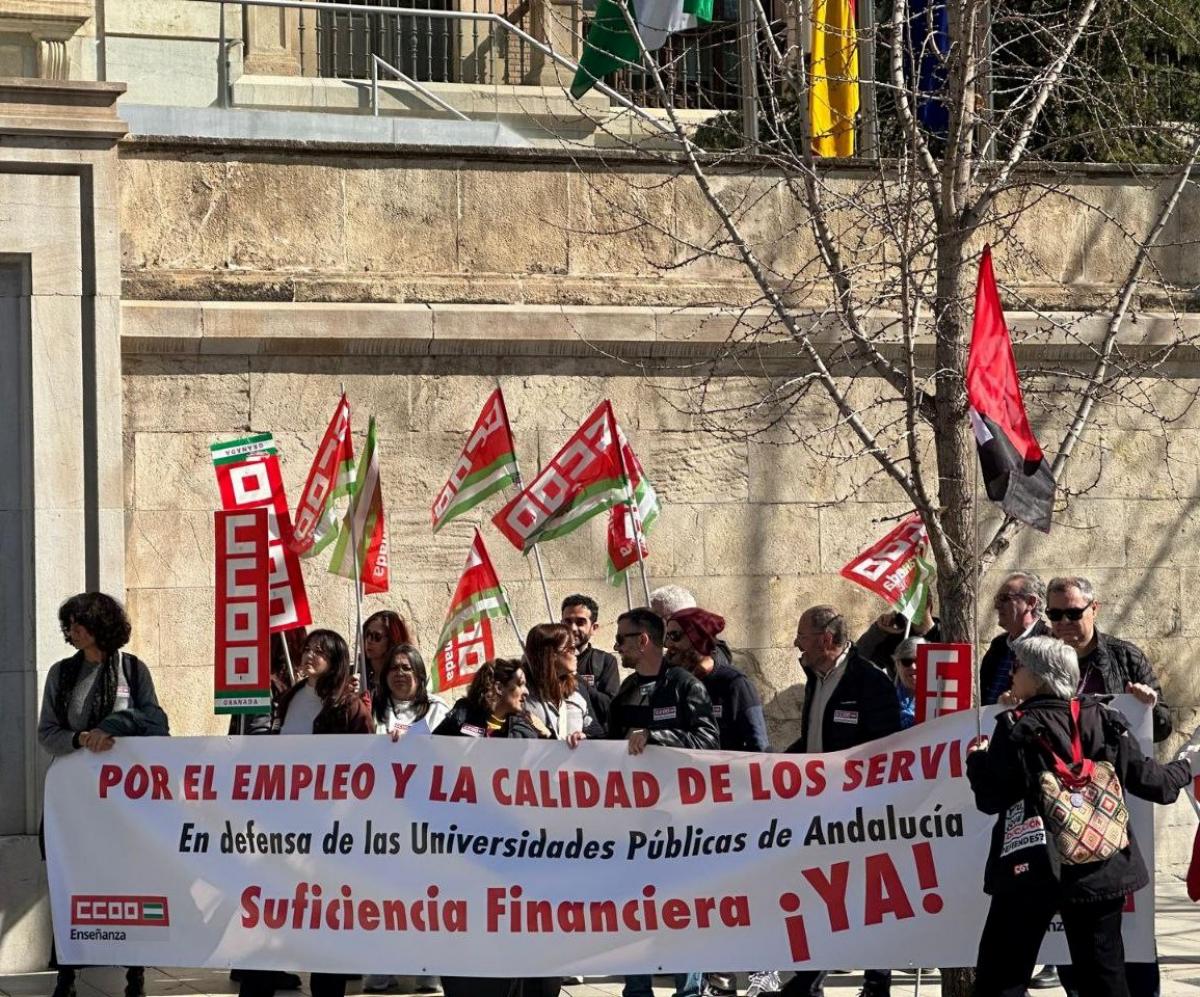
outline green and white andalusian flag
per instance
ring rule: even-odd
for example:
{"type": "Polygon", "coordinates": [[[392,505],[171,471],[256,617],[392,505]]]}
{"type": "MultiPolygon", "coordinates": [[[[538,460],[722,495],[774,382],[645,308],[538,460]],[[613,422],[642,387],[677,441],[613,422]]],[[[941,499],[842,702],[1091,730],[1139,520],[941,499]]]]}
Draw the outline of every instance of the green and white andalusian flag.
{"type": "Polygon", "coordinates": [[[660,49],[669,35],[712,20],[713,0],[600,0],[585,40],[584,52],[571,87],[571,95],[578,99],[588,92],[595,83],[620,69],[642,65],[637,40],[630,30],[630,19],[635,24],[646,50],[652,53],[660,49]],[[630,17],[626,18],[625,7],[627,2],[630,17]]]}
{"type": "Polygon", "coordinates": [[[373,415],[369,421],[366,447],[358,466],[348,510],[339,531],[329,568],[329,572],[350,579],[358,578],[364,593],[370,594],[386,592],[389,586],[389,561],[386,516],[383,505],[376,423],[373,415]]]}

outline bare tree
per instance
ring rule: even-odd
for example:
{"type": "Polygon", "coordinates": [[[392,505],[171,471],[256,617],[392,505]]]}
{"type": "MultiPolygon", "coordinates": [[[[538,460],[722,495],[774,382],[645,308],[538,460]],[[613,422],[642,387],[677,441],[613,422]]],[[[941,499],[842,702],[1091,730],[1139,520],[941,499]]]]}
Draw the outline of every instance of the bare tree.
{"type": "MultiPolygon", "coordinates": [[[[980,575],[1024,526],[1007,518],[979,537],[976,457],[964,382],[977,261],[984,242],[995,243],[1002,276],[1006,259],[1032,265],[1022,232],[1050,204],[1071,204],[1101,220],[1123,245],[1124,270],[1084,309],[1052,289],[1042,300],[1007,287],[1006,306],[1036,313],[1043,332],[1077,346],[1083,360],[1043,363],[1022,372],[1032,404],[1054,414],[1061,438],[1044,441],[1058,482],[1090,427],[1099,404],[1136,404],[1160,418],[1153,401],[1137,398],[1137,378],[1164,366],[1188,340],[1182,321],[1152,349],[1140,348],[1136,319],[1143,302],[1177,319],[1180,291],[1161,266],[1168,227],[1200,154],[1198,121],[1172,119],[1159,101],[1139,116],[1129,106],[1145,80],[1121,44],[1128,33],[1172,35],[1195,47],[1196,18],[1173,2],[1132,5],[1118,0],[949,0],[947,43],[941,46],[925,15],[913,17],[908,0],[890,0],[877,25],[862,28],[863,68],[877,71],[878,138],[851,178],[834,162],[814,157],[808,135],[809,68],[793,25],[803,20],[798,9],[771,10],[767,0],[751,0],[760,111],[757,134],[746,136],[739,115],[721,115],[698,130],[681,108],[673,63],[642,48],[641,71],[652,84],[672,146],[631,144],[645,159],[668,164],[697,189],[717,220],[716,232],[683,246],[682,258],[736,261],[754,291],[742,299],[718,302],[738,319],[716,362],[695,374],[678,405],[698,404],[716,432],[777,438],[789,412],[820,392],[837,412],[836,425],[781,434],[788,444],[822,448],[834,462],[867,453],[899,497],[923,515],[936,559],[942,632],[948,640],[974,642],[980,575]],[[1140,171],[1154,195],[1153,211],[1139,223],[1127,222],[1074,192],[1061,154],[1092,155],[1115,148],[1156,157],[1160,165],[1140,171]],[[752,177],[790,201],[801,224],[774,236],[811,246],[808,256],[776,253],[748,222],[763,188],[752,177]],[[758,389],[736,405],[715,401],[708,388],[716,372],[745,372],[758,389]],[[945,81],[934,99],[916,83],[923,58],[945,81]],[[761,358],[779,354],[781,334],[793,363],[782,373],[761,358]],[[945,118],[942,128],[927,125],[931,98],[945,118]]],[[[638,225],[660,226],[632,194],[619,207],[638,225]]],[[[947,974],[944,993],[967,993],[970,973],[947,974]]],[[[1060,486],[1059,509],[1071,496],[1060,486]]]]}

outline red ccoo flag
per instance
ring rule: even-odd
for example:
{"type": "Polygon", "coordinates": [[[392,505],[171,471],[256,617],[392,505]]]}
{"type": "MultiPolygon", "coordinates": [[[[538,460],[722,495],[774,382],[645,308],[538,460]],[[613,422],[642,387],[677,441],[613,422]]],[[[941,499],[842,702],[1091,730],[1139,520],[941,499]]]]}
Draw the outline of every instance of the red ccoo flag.
{"type": "Polygon", "coordinates": [[[985,246],[979,272],[973,326],[966,375],[968,402],[987,494],[1009,515],[1046,533],[1050,531],[1055,484],[1048,464],[1030,428],[1023,401],[1011,343],[994,278],[990,246],[985,246]]]}

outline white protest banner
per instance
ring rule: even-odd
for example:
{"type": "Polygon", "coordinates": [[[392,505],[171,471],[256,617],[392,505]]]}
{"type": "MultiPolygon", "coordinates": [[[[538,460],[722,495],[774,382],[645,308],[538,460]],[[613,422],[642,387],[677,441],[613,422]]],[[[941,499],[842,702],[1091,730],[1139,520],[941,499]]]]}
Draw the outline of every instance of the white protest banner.
{"type": "MultiPolygon", "coordinates": [[[[654,749],[632,758],[623,743],[586,742],[573,752],[561,742],[376,736],[249,738],[123,738],[106,754],[82,751],[55,761],[47,778],[45,834],[58,957],[65,964],[192,966],[485,976],[648,973],[717,965],[730,969],[972,965],[988,905],[980,885],[993,819],[976,812],[963,774],[976,718],[968,711],[945,717],[849,752],[809,757],[654,749]]],[[[1130,960],[1152,959],[1153,892],[1138,893],[1125,937],[1130,960]]],[[[1135,830],[1152,865],[1152,833],[1143,820],[1135,830]]]]}

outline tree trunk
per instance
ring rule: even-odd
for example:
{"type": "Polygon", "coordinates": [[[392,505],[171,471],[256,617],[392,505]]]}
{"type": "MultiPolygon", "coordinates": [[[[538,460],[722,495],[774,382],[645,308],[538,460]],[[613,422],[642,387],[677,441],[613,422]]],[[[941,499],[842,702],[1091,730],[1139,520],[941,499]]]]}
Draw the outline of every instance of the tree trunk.
{"type": "MultiPolygon", "coordinates": [[[[938,605],[942,640],[975,644],[979,554],[976,548],[975,511],[976,454],[968,416],[964,373],[969,345],[968,318],[963,303],[963,236],[957,232],[939,241],[937,271],[935,370],[939,371],[935,388],[935,416],[934,433],[939,480],[938,485],[941,525],[953,563],[938,565],[938,605]]],[[[969,997],[974,983],[974,969],[945,969],[942,975],[942,997],[969,997]]]]}

